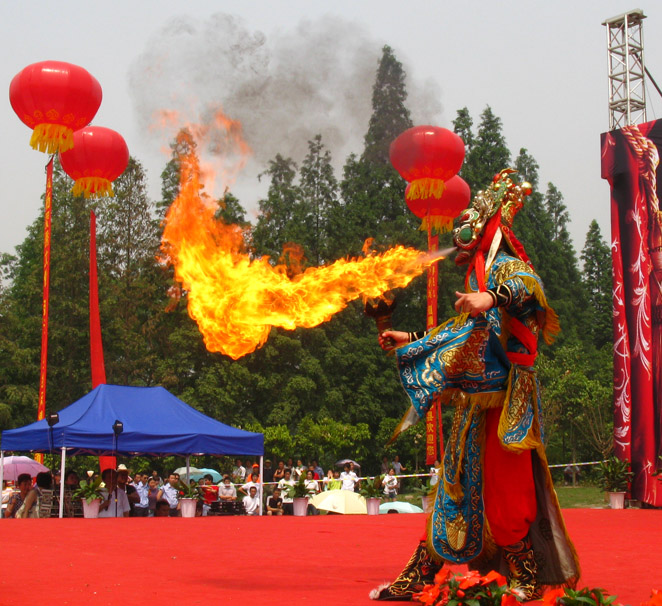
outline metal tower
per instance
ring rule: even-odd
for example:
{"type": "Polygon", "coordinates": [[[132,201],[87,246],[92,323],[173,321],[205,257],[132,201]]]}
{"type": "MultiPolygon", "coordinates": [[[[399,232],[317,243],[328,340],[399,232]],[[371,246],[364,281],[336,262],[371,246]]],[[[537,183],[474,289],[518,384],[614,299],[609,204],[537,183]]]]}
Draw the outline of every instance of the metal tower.
{"type": "Polygon", "coordinates": [[[643,35],[643,21],[646,17],[639,8],[607,20],[603,24],[607,29],[609,84],[609,129],[614,130],[628,125],[646,122],[646,105],[644,79],[645,73],[643,35]]]}

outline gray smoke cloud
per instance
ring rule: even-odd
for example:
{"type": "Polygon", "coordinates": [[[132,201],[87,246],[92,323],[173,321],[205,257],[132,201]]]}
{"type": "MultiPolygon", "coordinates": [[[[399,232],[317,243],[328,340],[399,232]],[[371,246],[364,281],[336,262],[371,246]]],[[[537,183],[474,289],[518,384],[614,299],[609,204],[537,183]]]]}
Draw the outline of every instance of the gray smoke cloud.
{"type": "MultiPolygon", "coordinates": [[[[373,39],[362,26],[337,17],[301,22],[288,31],[277,31],[268,37],[260,31],[253,31],[238,17],[218,12],[204,21],[183,17],[173,19],[148,41],[144,53],[135,60],[129,72],[130,90],[141,130],[148,131],[161,110],[175,110],[182,120],[210,124],[218,108],[231,118],[242,122],[245,139],[253,151],[253,158],[245,170],[254,177],[276,153],[291,157],[299,164],[307,152],[307,141],[320,132],[324,143],[331,151],[337,169],[341,166],[350,152],[360,153],[371,112],[371,95],[382,47],[387,42],[373,39]]],[[[411,69],[395,48],[395,52],[408,74],[409,106],[415,123],[435,123],[441,114],[440,93],[435,83],[414,81],[411,69]]],[[[165,132],[150,130],[163,147],[175,133],[176,128],[165,132]]],[[[230,156],[234,150],[225,149],[223,153],[230,156]]]]}

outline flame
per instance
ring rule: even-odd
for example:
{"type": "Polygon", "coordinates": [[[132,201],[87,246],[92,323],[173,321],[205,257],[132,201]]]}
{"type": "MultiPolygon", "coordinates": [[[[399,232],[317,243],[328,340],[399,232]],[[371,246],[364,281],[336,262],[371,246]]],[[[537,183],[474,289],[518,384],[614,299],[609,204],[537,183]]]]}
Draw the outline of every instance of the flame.
{"type": "Polygon", "coordinates": [[[188,312],[197,323],[208,351],[224,353],[235,360],[252,352],[266,342],[272,327],[292,328],[316,326],[328,320],[351,301],[362,296],[377,297],[388,290],[405,286],[434,261],[417,250],[400,246],[358,259],[341,259],[327,266],[309,268],[293,277],[285,265],[272,266],[267,257],[252,259],[245,248],[246,235],[239,226],[226,224],[215,218],[216,203],[203,193],[203,176],[209,177],[207,169],[202,170],[196,157],[181,157],[180,193],[167,212],[161,247],[167,261],[174,265],[176,279],[187,293],[188,312]]]}

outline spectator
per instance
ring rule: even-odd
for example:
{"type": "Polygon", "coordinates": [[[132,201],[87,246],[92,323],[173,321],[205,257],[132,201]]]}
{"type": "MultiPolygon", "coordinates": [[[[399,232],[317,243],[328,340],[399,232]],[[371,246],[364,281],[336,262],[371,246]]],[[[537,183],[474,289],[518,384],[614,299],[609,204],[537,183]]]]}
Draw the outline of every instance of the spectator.
{"type": "Polygon", "coordinates": [[[223,483],[219,487],[219,498],[221,502],[232,502],[236,500],[237,496],[236,488],[231,482],[230,476],[225,475],[223,479],[223,483]]]}
{"type": "Polygon", "coordinates": [[[260,500],[257,494],[257,486],[250,486],[249,490],[249,494],[243,498],[243,502],[245,510],[247,515],[259,515],[260,507],[260,500]]]}
{"type": "MultiPolygon", "coordinates": [[[[312,469],[309,469],[306,473],[306,478],[304,481],[304,485],[308,493],[308,497],[311,498],[320,492],[319,482],[314,479],[314,473],[312,469]]],[[[319,511],[313,505],[309,503],[307,508],[309,515],[318,515],[319,511]]]]}
{"type": "Polygon", "coordinates": [[[275,515],[282,516],[284,512],[283,507],[283,500],[281,496],[281,489],[277,487],[273,489],[273,494],[267,498],[266,507],[267,515],[271,516],[275,515]]]}
{"type": "Polygon", "coordinates": [[[8,518],[12,518],[16,517],[16,513],[19,511],[32,487],[32,479],[30,474],[25,473],[19,475],[17,479],[17,488],[18,490],[11,495],[4,515],[8,518]]]}
{"type": "Polygon", "coordinates": [[[355,472],[351,468],[350,463],[345,463],[344,470],[339,477],[341,481],[341,488],[345,490],[349,490],[354,491],[356,486],[359,482],[358,477],[355,472]]]}
{"type": "Polygon", "coordinates": [[[328,487],[329,490],[342,489],[342,481],[340,477],[340,471],[336,469],[332,473],[333,479],[329,482],[328,487]]]}
{"type": "Polygon", "coordinates": [[[329,484],[333,481],[333,472],[330,468],[327,473],[324,477],[322,481],[322,486],[324,491],[326,491],[330,490],[329,484]]]}
{"type": "Polygon", "coordinates": [[[213,503],[219,500],[219,487],[213,484],[213,478],[211,474],[206,474],[200,481],[199,485],[203,499],[203,504],[202,515],[207,516],[212,504],[213,503]]]}
{"type": "Polygon", "coordinates": [[[159,487],[157,479],[153,476],[150,476],[147,483],[148,491],[147,493],[148,499],[149,516],[155,516],[156,512],[157,496],[159,491],[159,487]]]}
{"type": "Polygon", "coordinates": [[[301,476],[305,473],[306,470],[301,459],[297,459],[297,463],[294,469],[292,469],[292,478],[297,482],[301,476]]]}
{"type": "Polygon", "coordinates": [[[270,483],[274,481],[274,469],[272,468],[272,464],[271,460],[265,460],[263,473],[264,477],[264,483],[270,483]]]}
{"type": "Polygon", "coordinates": [[[281,490],[283,502],[283,508],[285,515],[293,515],[293,499],[290,495],[288,488],[295,485],[296,482],[292,479],[291,469],[286,468],[284,478],[278,482],[278,488],[281,490]]]}
{"type": "Polygon", "coordinates": [[[140,497],[135,487],[129,483],[129,471],[124,464],[120,464],[117,469],[117,485],[119,489],[124,491],[128,500],[130,508],[130,516],[134,516],[134,506],[140,502],[140,497]]]}
{"type": "Polygon", "coordinates": [[[569,484],[574,485],[579,482],[580,468],[575,464],[569,464],[563,469],[564,481],[565,485],[569,484]]]}
{"type": "Polygon", "coordinates": [[[169,517],[170,513],[170,505],[167,500],[161,499],[156,502],[155,507],[154,513],[154,517],[169,517]]]}
{"type": "Polygon", "coordinates": [[[233,483],[238,484],[244,484],[246,477],[246,468],[242,464],[241,459],[235,459],[235,465],[232,471],[232,479],[233,483]]]}
{"type": "Polygon", "coordinates": [[[273,476],[273,480],[274,482],[278,482],[284,478],[285,467],[285,463],[282,459],[278,461],[277,467],[274,472],[273,476]]]}
{"type": "Polygon", "coordinates": [[[401,463],[398,455],[395,455],[394,460],[392,464],[393,469],[395,470],[395,474],[398,475],[402,474],[402,473],[407,471],[407,470],[401,463]]]}
{"type": "Polygon", "coordinates": [[[239,488],[239,491],[245,495],[248,495],[251,487],[255,486],[254,487],[259,490],[260,483],[259,480],[259,476],[258,471],[254,470],[251,475],[250,479],[239,488]]]}
{"type": "Polygon", "coordinates": [[[102,518],[113,517],[129,517],[130,507],[126,492],[118,487],[118,474],[116,470],[112,469],[105,469],[102,473],[102,477],[105,487],[101,490],[103,497],[99,510],[98,517],[102,518]]]}
{"type": "Polygon", "coordinates": [[[151,474],[151,478],[153,478],[156,482],[157,487],[158,487],[162,486],[163,482],[157,470],[152,470],[151,474]]]}
{"type": "MultiPolygon", "coordinates": [[[[52,501],[52,486],[53,479],[50,472],[42,472],[36,475],[36,485],[30,490],[25,499],[22,506],[17,511],[15,517],[30,518],[42,517],[42,513],[40,509],[42,498],[50,497],[52,501]]],[[[44,517],[49,517],[50,513],[49,511],[44,517]]]]}
{"type": "Polygon", "coordinates": [[[172,518],[178,516],[179,502],[179,493],[176,487],[177,481],[177,474],[171,473],[168,478],[168,482],[158,491],[157,497],[157,501],[164,499],[168,502],[170,507],[169,514],[172,518]]]}
{"type": "Polygon", "coordinates": [[[395,471],[392,466],[382,480],[382,484],[384,488],[384,493],[385,497],[394,502],[397,495],[398,480],[395,475],[395,471]]]}
{"type": "Polygon", "coordinates": [[[323,469],[319,464],[317,460],[313,460],[312,463],[313,469],[317,476],[315,479],[321,480],[324,476],[324,472],[323,469]]]}
{"type": "Polygon", "coordinates": [[[132,510],[131,515],[135,517],[148,517],[150,509],[149,494],[149,487],[147,483],[147,474],[136,473],[133,478],[133,481],[131,485],[136,491],[138,497],[138,501],[134,506],[132,510]]]}
{"type": "Polygon", "coordinates": [[[385,454],[382,458],[381,467],[380,466],[381,475],[387,475],[389,470],[391,466],[386,455],[385,454]]]}

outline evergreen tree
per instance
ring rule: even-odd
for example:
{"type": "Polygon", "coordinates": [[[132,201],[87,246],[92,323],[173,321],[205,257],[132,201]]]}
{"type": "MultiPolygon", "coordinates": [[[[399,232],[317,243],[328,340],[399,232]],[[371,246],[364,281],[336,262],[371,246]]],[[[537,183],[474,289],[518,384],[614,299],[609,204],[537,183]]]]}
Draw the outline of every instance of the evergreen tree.
{"type": "Polygon", "coordinates": [[[473,120],[469,112],[468,108],[465,107],[457,111],[457,115],[455,120],[453,120],[454,132],[461,137],[465,145],[465,156],[470,153],[474,142],[474,137],[472,129],[473,125],[473,120]]]}
{"type": "Polygon", "coordinates": [[[593,344],[598,350],[612,343],[612,273],[610,249],[607,243],[603,239],[597,221],[592,220],[581,255],[583,266],[583,281],[588,300],[589,319],[587,328],[592,337],[593,344]]]}

